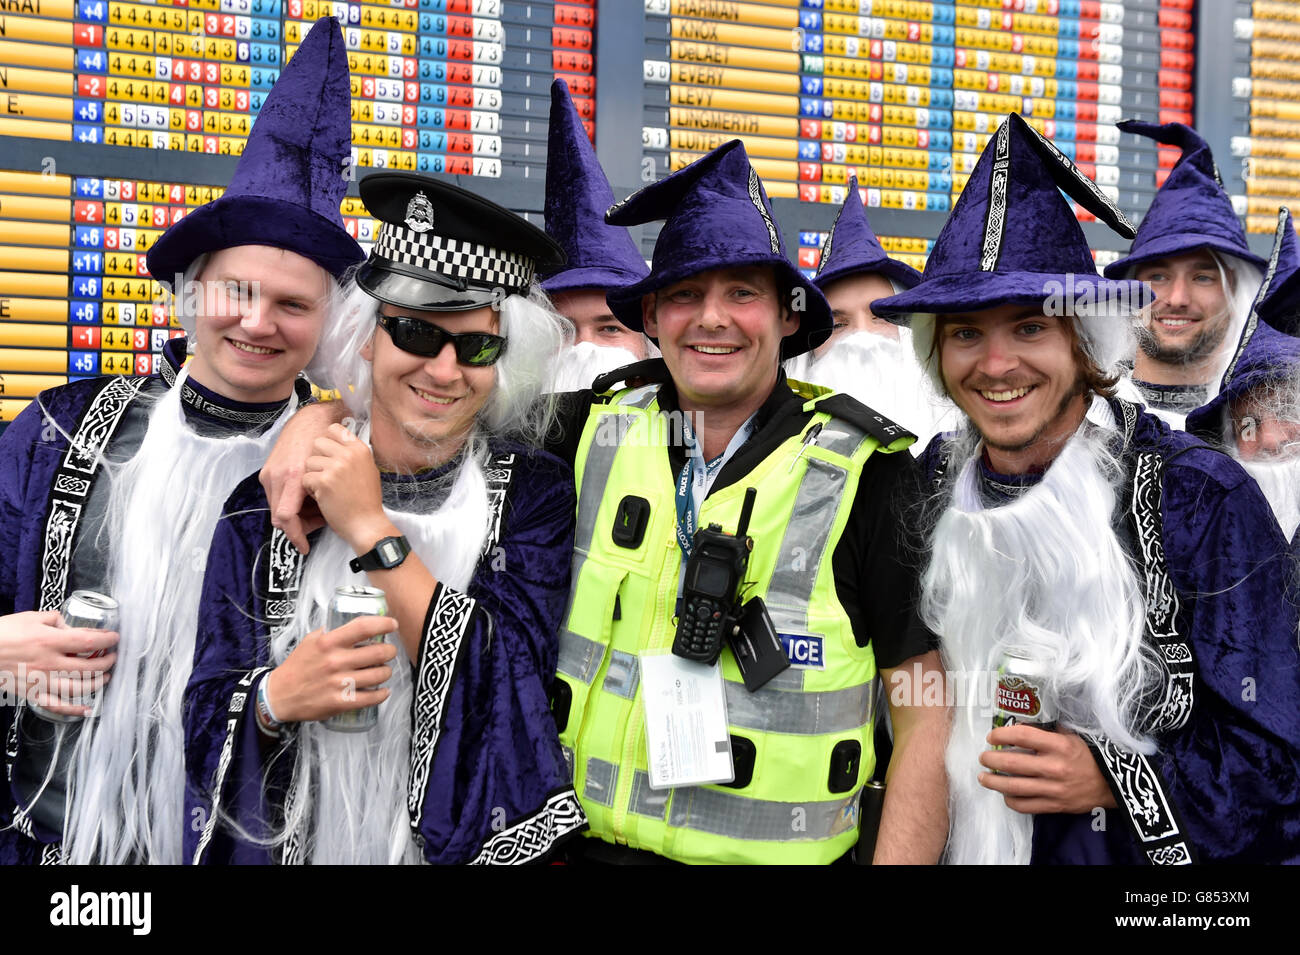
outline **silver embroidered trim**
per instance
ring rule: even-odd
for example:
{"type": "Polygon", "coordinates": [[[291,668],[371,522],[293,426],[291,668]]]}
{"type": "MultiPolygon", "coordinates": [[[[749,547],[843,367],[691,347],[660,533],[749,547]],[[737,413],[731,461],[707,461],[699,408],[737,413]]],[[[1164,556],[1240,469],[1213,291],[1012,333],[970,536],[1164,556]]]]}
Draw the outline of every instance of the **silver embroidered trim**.
{"type": "Polygon", "coordinates": [[[772,253],[780,255],[781,249],[779,236],[774,223],[763,202],[760,181],[757,173],[751,165],[749,173],[748,192],[751,201],[759,213],[767,229],[772,253]]]}
{"type": "Polygon", "coordinates": [[[999,127],[995,144],[995,161],[990,180],[990,188],[980,264],[980,271],[993,271],[997,264],[1005,231],[1010,158],[1009,139],[1010,118],[999,127]]]}
{"type": "Polygon", "coordinates": [[[247,672],[239,680],[229,702],[225,737],[214,776],[210,810],[192,860],[192,864],[200,865],[214,832],[226,776],[232,759],[239,724],[251,685],[259,675],[270,671],[271,667],[265,666],[247,672]]]}
{"type": "Polygon", "coordinates": [[[408,810],[412,830],[418,833],[418,818],[427,792],[433,757],[440,733],[446,699],[450,689],[456,659],[477,602],[465,594],[444,585],[440,589],[421,643],[421,655],[415,686],[408,795],[408,810]]]}
{"type": "Polygon", "coordinates": [[[472,861],[471,865],[517,865],[533,861],[545,855],[563,836],[579,830],[588,823],[576,795],[570,788],[549,797],[545,805],[535,814],[491,837],[472,861]]]}

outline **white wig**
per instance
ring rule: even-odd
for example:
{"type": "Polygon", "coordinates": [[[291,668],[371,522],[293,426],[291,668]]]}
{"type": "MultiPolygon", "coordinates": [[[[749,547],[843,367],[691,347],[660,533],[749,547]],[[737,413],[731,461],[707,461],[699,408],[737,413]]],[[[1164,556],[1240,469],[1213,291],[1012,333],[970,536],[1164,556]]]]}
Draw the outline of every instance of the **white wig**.
{"type": "MultiPolygon", "coordinates": [[[[509,295],[500,304],[500,334],[507,339],[505,351],[494,367],[497,378],[492,392],[480,413],[481,424],[491,433],[510,435],[530,445],[540,445],[554,421],[554,402],[542,400],[556,356],[571,338],[563,319],[553,311],[544,293],[534,285],[527,296],[509,295]]],[[[360,421],[368,420],[372,388],[372,364],[361,356],[361,350],[374,336],[381,303],[346,277],[341,296],[339,320],[328,327],[317,352],[323,357],[317,382],[323,387],[339,391],[350,413],[360,421]]]]}

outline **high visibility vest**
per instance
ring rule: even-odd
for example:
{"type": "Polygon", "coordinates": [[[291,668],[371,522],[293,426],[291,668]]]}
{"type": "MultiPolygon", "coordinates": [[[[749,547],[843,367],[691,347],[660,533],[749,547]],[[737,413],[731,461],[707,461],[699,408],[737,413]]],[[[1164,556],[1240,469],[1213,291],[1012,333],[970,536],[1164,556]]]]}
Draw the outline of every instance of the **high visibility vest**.
{"type": "Polygon", "coordinates": [[[592,836],[691,863],[828,863],[843,855],[857,840],[859,791],[874,769],[873,718],[875,663],[871,646],[859,647],[835,589],[832,556],[846,524],[864,463],[874,451],[898,452],[915,440],[903,431],[885,447],[863,428],[814,407],[830,392],[812,387],[806,409],[815,412],[800,433],[787,439],[741,481],[710,494],[703,503],[698,526],[714,523],[734,534],[747,487],[759,492],[748,532],[754,543],[745,579],[745,595],[762,595],[794,665],[754,693],[746,689],[729,647],[720,656],[733,754],[746,771],[732,784],[692,786],[660,791],[649,788],[638,653],[671,648],[682,558],[675,532],[675,489],[667,458],[667,433],[675,416],[659,414],[656,385],[621,393],[591,409],[577,456],[578,510],[569,611],[560,635],[557,719],[592,836]],[[632,495],[650,503],[645,532],[633,548],[616,543],[612,531],[623,500],[632,495]]]}

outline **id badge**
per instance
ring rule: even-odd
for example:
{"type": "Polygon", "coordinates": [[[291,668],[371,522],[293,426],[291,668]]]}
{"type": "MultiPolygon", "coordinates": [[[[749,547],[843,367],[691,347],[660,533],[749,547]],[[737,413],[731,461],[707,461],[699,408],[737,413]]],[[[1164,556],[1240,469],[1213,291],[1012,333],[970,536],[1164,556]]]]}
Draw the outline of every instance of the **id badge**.
{"type": "Polygon", "coordinates": [[[641,689],[644,705],[650,788],[656,790],[710,783],[730,782],[735,779],[726,715],[725,689],[721,668],[687,660],[669,653],[640,655],[641,689]]]}

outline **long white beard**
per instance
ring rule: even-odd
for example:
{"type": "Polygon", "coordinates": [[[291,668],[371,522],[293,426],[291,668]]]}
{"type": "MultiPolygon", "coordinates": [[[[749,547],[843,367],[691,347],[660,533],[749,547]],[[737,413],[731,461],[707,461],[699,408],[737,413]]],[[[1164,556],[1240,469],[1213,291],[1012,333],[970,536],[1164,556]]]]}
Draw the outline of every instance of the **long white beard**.
{"type": "Polygon", "coordinates": [[[640,360],[633,353],[620,347],[599,345],[592,342],[580,342],[574,345],[563,348],[554,360],[550,382],[543,391],[560,393],[591,388],[593,380],[600,375],[640,360]]]}
{"type": "Polygon", "coordinates": [[[120,606],[118,655],[97,716],[83,723],[68,785],[68,812],[63,847],[68,862],[181,864],[185,773],[181,705],[192,664],[202,581],[210,542],[224,502],[241,480],[261,467],[280,429],[297,405],[292,399],[272,427],[260,436],[205,437],[186,424],[180,397],[185,370],[152,409],[143,443],[130,461],[104,474],[112,483],[107,520],[109,590],[120,606]]]}
{"type": "MultiPolygon", "coordinates": [[[[378,724],[365,733],[334,732],[314,720],[298,724],[293,803],[287,809],[284,830],[274,842],[299,832],[304,838],[304,859],[313,864],[390,864],[422,862],[422,854],[413,839],[407,797],[411,763],[413,664],[395,634],[389,638],[399,650],[387,685],[392,693],[380,706],[378,724]]],[[[487,534],[489,509],[481,452],[468,454],[456,473],[449,496],[435,513],[420,515],[384,509],[437,580],[463,592],[469,585],[487,534]]],[[[327,528],[312,548],[303,573],[296,612],[289,624],[271,637],[273,663],[280,664],[305,635],[325,625],[327,606],[338,586],[362,582],[347,566],[354,553],[340,537],[327,528]]]]}
{"type": "Polygon", "coordinates": [[[815,356],[810,352],[786,361],[786,372],[790,377],[846,393],[916,434],[918,439],[913,448],[918,454],[940,430],[956,427],[959,421],[953,403],[936,393],[913,355],[910,329],[900,328],[898,341],[867,331],[851,332],[835,340],[823,355],[815,356]]]}
{"type": "Polygon", "coordinates": [[[1142,642],[1145,610],[1138,577],[1110,524],[1116,508],[1116,466],[1103,441],[1109,430],[1086,436],[1087,425],[1070,440],[1039,483],[1016,501],[989,510],[982,506],[977,485],[978,447],[960,466],[952,502],[936,524],[931,560],[923,578],[921,608],[926,623],[941,637],[942,656],[957,700],[945,759],[950,789],[950,834],[945,861],[956,864],[1027,864],[1031,853],[1033,817],[1008,809],[1001,795],[978,784],[979,756],[987,747],[996,672],[1008,649],[1041,663],[1048,674],[1045,694],[1058,703],[1060,724],[1078,732],[1100,733],[1124,747],[1150,754],[1155,745],[1142,734],[1144,697],[1166,679],[1161,663],[1142,642]]]}
{"type": "MultiPolygon", "coordinates": [[[[1287,541],[1293,538],[1300,523],[1300,454],[1281,460],[1237,460],[1256,482],[1267,499],[1287,541]]],[[[1229,440],[1235,443],[1235,439],[1230,436],[1229,440]]]]}

